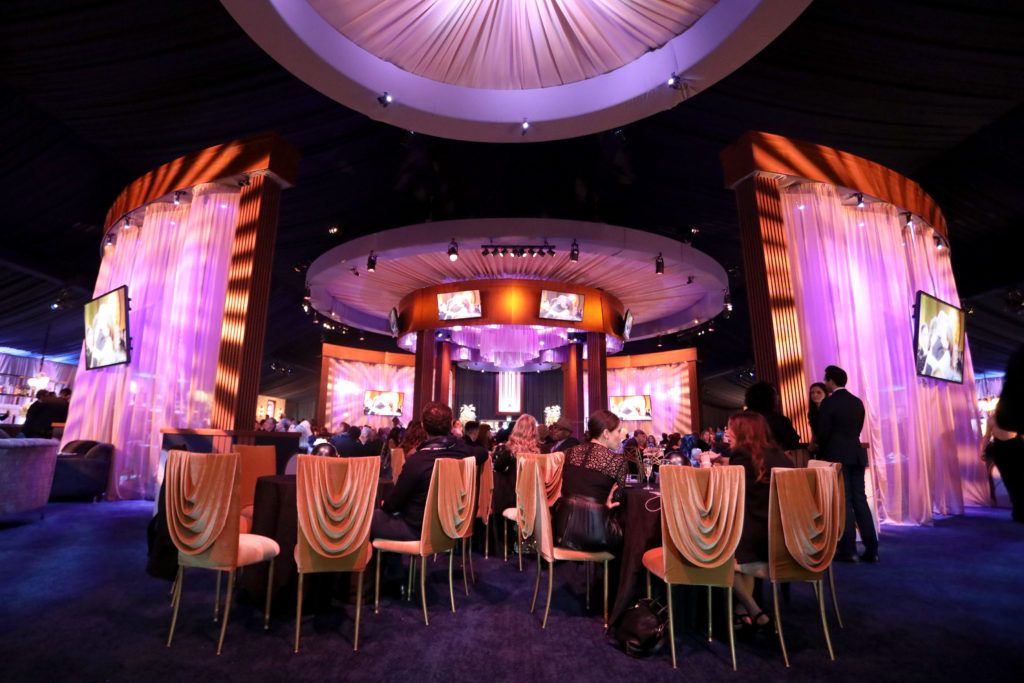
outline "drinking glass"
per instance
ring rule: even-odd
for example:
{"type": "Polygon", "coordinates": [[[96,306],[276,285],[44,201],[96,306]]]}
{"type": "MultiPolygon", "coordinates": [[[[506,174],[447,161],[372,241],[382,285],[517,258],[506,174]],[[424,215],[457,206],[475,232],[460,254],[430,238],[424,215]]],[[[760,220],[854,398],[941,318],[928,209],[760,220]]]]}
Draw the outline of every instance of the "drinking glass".
{"type": "Polygon", "coordinates": [[[648,456],[644,456],[642,461],[645,478],[645,485],[644,490],[651,491],[650,481],[653,470],[654,463],[652,458],[648,456]]]}

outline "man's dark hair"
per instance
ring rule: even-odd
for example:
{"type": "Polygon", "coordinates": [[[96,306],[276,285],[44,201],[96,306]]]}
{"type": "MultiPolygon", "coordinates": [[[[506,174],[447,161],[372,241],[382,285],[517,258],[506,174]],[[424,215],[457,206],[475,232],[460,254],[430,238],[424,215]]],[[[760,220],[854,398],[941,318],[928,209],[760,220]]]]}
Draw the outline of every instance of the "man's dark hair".
{"type": "Polygon", "coordinates": [[[475,420],[470,420],[472,421],[467,421],[464,425],[464,432],[468,432],[468,431],[481,428],[480,422],[475,420]]]}
{"type": "Polygon", "coordinates": [[[749,410],[763,414],[771,413],[775,411],[777,407],[777,393],[775,388],[772,384],[765,382],[757,382],[746,389],[744,403],[749,410]]]}
{"type": "Polygon", "coordinates": [[[361,434],[361,429],[356,426],[350,426],[346,432],[348,436],[352,439],[358,439],[361,434]]]}
{"type": "Polygon", "coordinates": [[[429,402],[423,409],[421,415],[421,420],[425,430],[429,436],[439,436],[448,435],[451,431],[453,419],[453,413],[450,407],[440,402],[429,402]]]}
{"type": "Polygon", "coordinates": [[[837,366],[831,365],[825,369],[825,380],[827,381],[831,380],[837,387],[845,387],[848,381],[848,376],[846,372],[837,366]]]}
{"type": "Polygon", "coordinates": [[[65,387],[60,392],[60,396],[66,398],[71,396],[72,392],[73,391],[69,388],[65,387]]]}

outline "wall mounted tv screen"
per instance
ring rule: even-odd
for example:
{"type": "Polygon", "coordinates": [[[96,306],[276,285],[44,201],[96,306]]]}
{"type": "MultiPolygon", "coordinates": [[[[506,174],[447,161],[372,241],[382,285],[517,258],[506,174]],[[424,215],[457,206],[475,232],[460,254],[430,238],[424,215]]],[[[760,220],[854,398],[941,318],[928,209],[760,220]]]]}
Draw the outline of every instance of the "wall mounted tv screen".
{"type": "Polygon", "coordinates": [[[963,383],[963,367],[965,340],[965,320],[963,310],[922,291],[918,291],[917,295],[914,320],[914,345],[916,357],[916,366],[918,375],[940,380],[958,383],[963,383]]]}
{"type": "Polygon", "coordinates": [[[364,395],[364,414],[376,416],[401,416],[404,402],[404,393],[392,391],[367,390],[364,395]]]}
{"type": "Polygon", "coordinates": [[[465,290],[438,294],[438,317],[441,321],[479,318],[482,314],[480,290],[465,290]]]}
{"type": "Polygon", "coordinates": [[[583,320],[584,300],[584,295],[572,293],[547,290],[542,290],[539,314],[539,318],[563,321],[578,322],[583,320]]]}
{"type": "Polygon", "coordinates": [[[122,286],[86,302],[84,309],[85,335],[85,358],[87,370],[129,363],[130,357],[127,286],[122,286]]]}
{"type": "Polygon", "coordinates": [[[651,399],[650,395],[634,395],[630,396],[617,396],[609,397],[609,410],[622,420],[651,420],[651,399]]]}

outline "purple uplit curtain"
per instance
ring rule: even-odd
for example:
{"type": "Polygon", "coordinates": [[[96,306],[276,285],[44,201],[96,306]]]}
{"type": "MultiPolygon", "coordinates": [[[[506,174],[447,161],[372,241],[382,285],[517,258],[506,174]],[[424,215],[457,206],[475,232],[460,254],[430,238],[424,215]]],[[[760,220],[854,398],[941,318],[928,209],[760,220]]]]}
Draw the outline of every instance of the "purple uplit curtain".
{"type": "Polygon", "coordinates": [[[916,375],[912,317],[916,290],[922,290],[955,305],[960,305],[947,251],[937,249],[932,228],[919,222],[913,230],[905,228],[899,208],[875,202],[862,209],[842,205],[843,195],[835,187],[802,183],[783,192],[783,207],[807,381],[820,381],[828,364],[841,366],[850,374],[849,390],[864,400],[868,416],[862,438],[869,444],[876,507],[881,521],[928,525],[935,514],[961,514],[965,503],[986,504],[987,479],[977,455],[979,437],[974,380],[969,351],[965,354],[963,385],[921,378],[916,375]]]}
{"type": "Polygon", "coordinates": [[[403,414],[399,418],[405,425],[415,418],[412,414],[414,382],[414,368],[410,366],[401,366],[332,359],[329,364],[325,427],[335,433],[339,431],[342,422],[359,426],[368,425],[374,428],[390,427],[393,417],[364,415],[364,395],[367,390],[398,391],[403,393],[403,414]]]}
{"type": "Polygon", "coordinates": [[[64,440],[91,439],[113,443],[116,447],[108,488],[108,499],[156,497],[162,427],[209,428],[232,243],[238,215],[238,188],[206,184],[193,188],[192,200],[177,207],[170,203],[156,203],[136,212],[136,219],[143,217],[141,226],[118,232],[116,244],[106,249],[94,291],[96,296],[126,284],[130,300],[129,331],[131,338],[130,364],[85,371],[84,356],[80,359],[64,440]]]}
{"type": "Polygon", "coordinates": [[[647,433],[652,433],[659,437],[663,433],[692,433],[696,427],[692,422],[692,415],[686,363],[676,363],[665,365],[614,369],[608,371],[608,396],[651,395],[651,421],[624,421],[623,425],[631,432],[636,429],[641,429],[647,433]]]}

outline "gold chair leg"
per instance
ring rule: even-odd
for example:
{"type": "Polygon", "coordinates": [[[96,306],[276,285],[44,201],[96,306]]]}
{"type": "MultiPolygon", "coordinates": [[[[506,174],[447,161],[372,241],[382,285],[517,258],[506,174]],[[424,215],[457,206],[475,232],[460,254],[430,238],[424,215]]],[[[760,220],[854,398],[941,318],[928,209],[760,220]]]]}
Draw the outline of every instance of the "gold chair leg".
{"type": "Polygon", "coordinates": [[[507,545],[508,527],[508,522],[502,515],[501,519],[503,530],[503,545],[504,561],[507,562],[508,560],[508,549],[507,545]]]}
{"type": "Polygon", "coordinates": [[[298,584],[296,610],[294,649],[295,654],[299,652],[300,636],[300,628],[302,612],[303,588],[304,574],[300,572],[298,575],[298,584]]]}
{"type": "Polygon", "coordinates": [[[359,571],[357,579],[357,589],[356,612],[353,648],[354,651],[358,652],[360,622],[363,594],[363,589],[364,571],[359,571]]]}
{"type": "Polygon", "coordinates": [[[377,554],[377,560],[375,568],[375,579],[374,602],[374,613],[379,615],[380,602],[379,598],[380,594],[380,579],[381,569],[382,551],[378,549],[377,554]]]}
{"type": "Polygon", "coordinates": [[[467,552],[468,546],[464,537],[461,541],[462,565],[462,570],[465,594],[469,596],[468,583],[468,577],[467,575],[469,570],[467,557],[469,553],[467,552]]]}
{"type": "Polygon", "coordinates": [[[416,557],[411,557],[408,577],[406,599],[411,602],[415,575],[416,571],[416,557]]]}
{"type": "Polygon", "coordinates": [[[785,667],[789,669],[789,662],[788,655],[785,644],[779,603],[778,584],[772,581],[773,603],[773,607],[777,631],[779,638],[780,645],[784,659],[785,667]]]}
{"type": "Polygon", "coordinates": [[[605,631],[608,629],[608,562],[607,559],[604,563],[603,572],[603,618],[605,631]]]}
{"type": "Polygon", "coordinates": [[[550,560],[548,563],[549,578],[548,583],[548,590],[544,618],[542,624],[542,630],[546,628],[546,623],[548,618],[553,590],[553,580],[554,560],[550,560]]]}
{"type": "Polygon", "coordinates": [[[712,587],[707,585],[707,606],[708,616],[707,639],[709,643],[713,642],[712,605],[712,587]]]}
{"type": "Polygon", "coordinates": [[[523,547],[524,541],[521,530],[517,523],[517,531],[516,535],[517,539],[518,553],[519,571],[522,572],[523,570],[523,564],[522,560],[523,556],[523,547]]]}
{"type": "Polygon", "coordinates": [[[173,611],[172,620],[168,637],[166,647],[170,648],[173,638],[180,605],[184,571],[184,566],[179,565],[175,581],[174,592],[172,599],[173,611]]]}
{"type": "Polygon", "coordinates": [[[674,631],[674,614],[672,598],[672,584],[666,582],[667,606],[669,614],[669,634],[672,663],[673,669],[677,669],[676,651],[674,631]]]}
{"type": "MultiPolygon", "coordinates": [[[[449,583],[451,607],[453,614],[456,611],[454,598],[453,573],[454,545],[449,551],[449,583]]],[[[463,573],[465,579],[465,570],[463,573]]],[[[467,595],[468,593],[468,587],[467,589],[467,595]]]]}
{"type": "Polygon", "coordinates": [[[828,575],[831,597],[838,625],[841,629],[845,629],[841,616],[837,600],[834,578],[833,567],[830,565],[828,569],[828,575]]]}
{"type": "Polygon", "coordinates": [[[830,658],[833,662],[835,658],[831,642],[825,611],[824,588],[823,582],[819,580],[817,583],[818,585],[818,599],[823,630],[830,658]]]}
{"type": "Polygon", "coordinates": [[[169,592],[170,602],[170,606],[173,608],[176,593],[177,589],[177,574],[175,578],[172,582],[169,592]]]}
{"type": "Polygon", "coordinates": [[[221,654],[227,626],[228,626],[231,605],[235,578],[235,570],[231,570],[229,574],[228,579],[225,604],[224,609],[224,613],[218,645],[217,652],[218,657],[221,654]]]}
{"type": "Polygon", "coordinates": [[[221,576],[222,572],[218,570],[215,570],[216,577],[215,600],[213,612],[213,622],[217,623],[219,619],[219,613],[221,589],[221,576]]]}
{"type": "MultiPolygon", "coordinates": [[[[426,556],[421,557],[420,580],[420,589],[422,606],[425,623],[425,625],[429,626],[429,622],[427,608],[425,589],[426,565],[426,556]]],[[[415,562],[415,558],[413,558],[411,562],[415,562]]]]}
{"type": "Polygon", "coordinates": [[[269,562],[268,578],[265,601],[264,630],[269,630],[269,625],[271,609],[273,590],[274,566],[274,559],[272,558],[269,562]]]}
{"type": "Polygon", "coordinates": [[[532,615],[535,611],[536,602],[539,592],[540,580],[542,572],[542,567],[540,554],[538,551],[537,556],[537,571],[533,596],[530,611],[532,615]]]}
{"type": "Polygon", "coordinates": [[[489,520],[485,520],[484,527],[485,538],[484,551],[484,558],[485,560],[489,559],[489,540],[491,533],[491,528],[489,524],[488,525],[489,520]]]}
{"type": "Polygon", "coordinates": [[[584,562],[586,582],[585,603],[585,608],[588,612],[590,609],[591,580],[591,562],[584,562]]]}
{"type": "Polygon", "coordinates": [[[467,555],[469,563],[470,578],[470,582],[475,585],[475,572],[472,548],[472,535],[470,535],[468,541],[467,555]]]}
{"type": "Polygon", "coordinates": [[[726,586],[727,600],[727,618],[725,623],[728,625],[730,651],[732,660],[732,664],[734,673],[737,669],[734,636],[734,629],[730,626],[733,618],[733,593],[732,588],[726,586]]]}
{"type": "Polygon", "coordinates": [[[645,571],[645,576],[646,596],[648,600],[652,599],[652,592],[651,575],[649,571],[645,571]]]}

